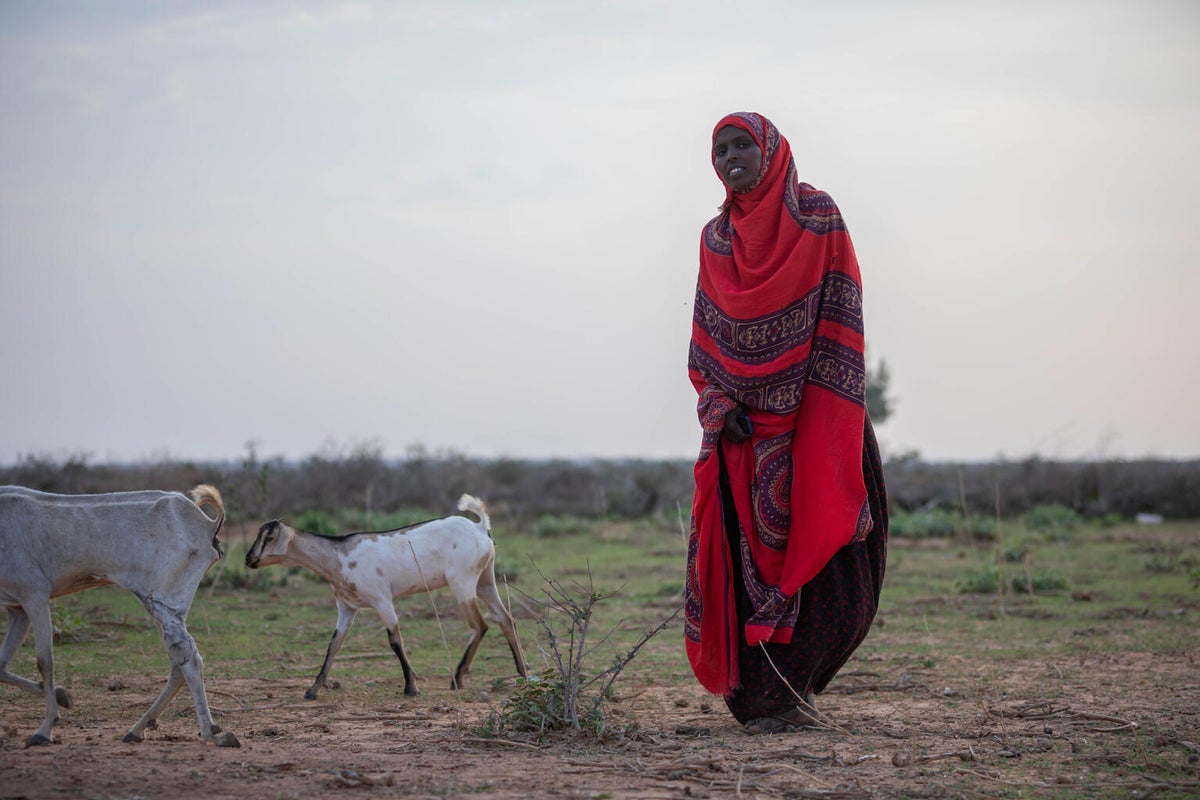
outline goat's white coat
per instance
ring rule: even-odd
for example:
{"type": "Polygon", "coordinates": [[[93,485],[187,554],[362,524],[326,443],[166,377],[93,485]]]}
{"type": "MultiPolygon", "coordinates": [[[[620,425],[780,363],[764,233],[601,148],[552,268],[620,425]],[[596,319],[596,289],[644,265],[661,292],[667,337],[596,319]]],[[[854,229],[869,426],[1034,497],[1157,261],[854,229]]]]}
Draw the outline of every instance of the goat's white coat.
{"type": "Polygon", "coordinates": [[[202,737],[223,746],[238,746],[237,738],[213,724],[202,679],[202,659],[186,625],[186,616],[202,576],[220,556],[216,537],[224,518],[224,507],[218,490],[203,484],[192,489],[193,500],[174,492],[147,491],[86,495],[57,495],[15,486],[0,487],[0,605],[7,609],[10,622],[0,649],[0,680],[46,697],[47,715],[36,733],[27,740],[27,745],[46,744],[58,719],[57,703],[70,706],[70,695],[54,686],[50,598],[114,583],[131,591],[156,621],[172,665],[167,684],[152,705],[124,737],[126,741],[141,741],[144,730],[156,727],[158,716],[185,682],[192,695],[202,737]],[[6,668],[32,626],[41,684],[10,673],[6,668]],[[217,520],[211,519],[199,508],[206,503],[218,509],[217,520]]]}
{"type": "Polygon", "coordinates": [[[490,534],[490,522],[483,503],[469,495],[463,495],[458,506],[479,516],[478,524],[462,516],[453,516],[394,531],[354,534],[344,537],[320,537],[274,521],[263,525],[245,560],[250,569],[277,564],[305,566],[325,578],[333,589],[338,609],[338,621],[321,670],[305,697],[315,700],[357,611],[372,608],[384,623],[393,650],[400,659],[405,678],[405,694],[416,694],[413,674],[404,649],[393,602],[394,598],[449,586],[472,633],[451,685],[460,688],[487,627],[476,601],[482,602],[507,638],[519,674],[528,674],[514,623],[496,588],[494,572],[495,547],[490,534]]]}

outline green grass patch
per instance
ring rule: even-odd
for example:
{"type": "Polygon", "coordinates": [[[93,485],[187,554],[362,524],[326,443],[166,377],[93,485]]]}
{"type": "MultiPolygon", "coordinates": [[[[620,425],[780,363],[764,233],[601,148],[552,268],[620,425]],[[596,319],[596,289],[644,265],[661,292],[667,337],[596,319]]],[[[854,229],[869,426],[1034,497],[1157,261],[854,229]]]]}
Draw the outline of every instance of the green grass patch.
{"type": "MultiPolygon", "coordinates": [[[[1068,536],[1049,536],[1016,520],[1002,522],[994,539],[946,536],[894,537],[877,622],[847,671],[866,669],[932,686],[981,687],[1012,665],[1049,662],[1078,663],[1099,653],[1142,652],[1180,654],[1194,648],[1200,597],[1200,524],[1187,522],[1153,526],[1078,523],[1068,536]]],[[[523,598],[539,596],[545,575],[568,587],[587,587],[607,596],[593,611],[594,671],[602,670],[680,606],[686,545],[677,518],[666,516],[629,521],[587,520],[556,521],[550,534],[544,517],[524,524],[500,517],[493,519],[503,595],[512,607],[533,675],[552,669],[552,648],[536,618],[540,609],[523,598]]],[[[291,692],[297,702],[319,668],[337,616],[330,587],[304,570],[273,567],[248,572],[243,566],[245,543],[237,538],[227,544],[227,558],[210,572],[193,605],[188,624],[203,654],[210,686],[228,677],[270,680],[275,697],[291,692]]],[[[54,607],[61,633],[55,650],[57,679],[80,696],[102,691],[112,678],[140,677],[152,693],[168,673],[167,659],[154,624],[134,597],[111,587],[59,598],[54,607]]],[[[400,626],[422,686],[445,687],[465,645],[468,633],[447,591],[397,599],[400,626]]],[[[401,669],[373,612],[361,612],[329,677],[342,686],[328,691],[375,697],[382,704],[402,701],[401,669]]],[[[679,619],[640,650],[611,688],[616,695],[633,695],[646,686],[695,687],[684,651],[679,619]]],[[[544,685],[519,685],[506,644],[493,625],[478,654],[467,686],[492,693],[493,706],[520,714],[539,706],[544,685]]],[[[32,641],[26,641],[10,667],[19,674],[35,675],[32,641]]],[[[37,703],[10,686],[0,686],[0,703],[37,703]]]]}

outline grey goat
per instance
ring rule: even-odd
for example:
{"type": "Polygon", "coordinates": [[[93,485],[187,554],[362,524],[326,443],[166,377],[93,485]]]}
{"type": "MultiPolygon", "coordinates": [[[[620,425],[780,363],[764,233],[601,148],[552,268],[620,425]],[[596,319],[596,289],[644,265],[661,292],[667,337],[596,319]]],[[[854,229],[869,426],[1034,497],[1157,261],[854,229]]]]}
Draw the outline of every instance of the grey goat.
{"type": "Polygon", "coordinates": [[[220,746],[240,747],[237,737],[213,724],[202,677],[202,658],[186,626],[186,617],[202,576],[222,556],[218,535],[225,516],[223,500],[215,487],[200,484],[190,491],[192,500],[176,492],[146,491],[83,495],[52,494],[15,486],[0,486],[0,605],[8,611],[9,624],[0,649],[0,680],[46,698],[46,716],[40,728],[25,741],[27,746],[49,743],[59,717],[57,706],[70,707],[70,694],[54,684],[50,598],[111,584],[122,586],[135,595],[157,623],[171,663],[170,675],[162,692],[124,737],[124,742],[142,742],[144,730],[155,728],[160,714],[186,681],[192,695],[202,737],[220,746]],[[41,681],[35,682],[10,673],[7,666],[32,626],[41,681]],[[215,521],[202,512],[200,505],[213,506],[217,514],[215,521]]]}

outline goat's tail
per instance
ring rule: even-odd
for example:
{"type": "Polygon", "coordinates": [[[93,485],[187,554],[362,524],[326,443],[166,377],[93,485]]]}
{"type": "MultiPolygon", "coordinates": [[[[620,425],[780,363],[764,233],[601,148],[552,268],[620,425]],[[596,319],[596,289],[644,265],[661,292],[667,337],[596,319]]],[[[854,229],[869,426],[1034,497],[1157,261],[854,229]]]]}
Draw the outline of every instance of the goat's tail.
{"type": "Polygon", "coordinates": [[[485,504],[480,499],[468,494],[463,494],[459,500],[457,508],[461,511],[469,511],[478,516],[483,527],[489,537],[491,537],[490,520],[485,504]]]}
{"type": "Polygon", "coordinates": [[[190,493],[192,500],[197,506],[210,505],[216,509],[217,513],[216,524],[213,534],[213,546],[217,551],[219,556],[224,554],[219,539],[219,533],[225,519],[225,507],[220,493],[214,486],[207,484],[201,484],[193,488],[190,493]]]}

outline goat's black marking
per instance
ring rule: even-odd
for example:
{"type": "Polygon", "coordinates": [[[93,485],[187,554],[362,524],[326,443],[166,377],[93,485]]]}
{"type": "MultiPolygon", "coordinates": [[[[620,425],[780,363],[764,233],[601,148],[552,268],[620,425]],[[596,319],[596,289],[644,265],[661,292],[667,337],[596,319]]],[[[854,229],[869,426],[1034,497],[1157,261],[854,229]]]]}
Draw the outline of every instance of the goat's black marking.
{"type": "MultiPolygon", "coordinates": [[[[351,532],[342,534],[317,534],[299,529],[295,529],[332,541],[345,541],[355,537],[373,535],[384,535],[404,533],[427,524],[444,520],[451,517],[437,517],[414,523],[393,529],[385,530],[351,532]]],[[[279,519],[272,522],[281,522],[279,519]]]]}

